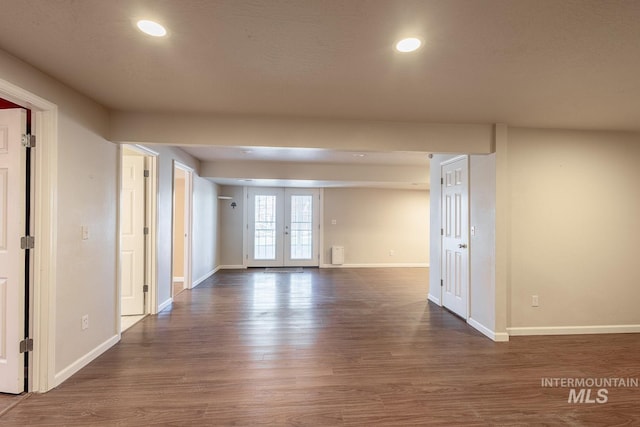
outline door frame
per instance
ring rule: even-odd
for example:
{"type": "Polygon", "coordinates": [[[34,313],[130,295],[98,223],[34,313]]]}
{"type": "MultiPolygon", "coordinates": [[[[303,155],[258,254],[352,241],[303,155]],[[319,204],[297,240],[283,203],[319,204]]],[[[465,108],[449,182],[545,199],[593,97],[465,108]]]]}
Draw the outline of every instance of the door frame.
{"type": "MultiPolygon", "coordinates": [[[[317,264],[312,267],[323,267],[325,257],[324,256],[324,235],[323,231],[324,217],[324,188],[304,187],[275,187],[269,186],[268,188],[285,190],[289,188],[298,188],[312,190],[317,190],[318,198],[318,213],[317,217],[318,223],[318,227],[317,231],[318,235],[317,264]]],[[[244,269],[249,268],[249,258],[250,236],[248,218],[249,220],[249,209],[251,208],[249,188],[254,188],[258,186],[243,186],[243,193],[244,206],[243,211],[243,257],[242,255],[243,261],[242,265],[244,269]]],[[[286,190],[284,195],[286,198],[286,190]]]]}
{"type": "MultiPolygon", "coordinates": [[[[172,290],[173,284],[173,279],[175,276],[173,269],[175,213],[175,172],[177,168],[185,172],[184,217],[184,227],[187,237],[184,243],[184,289],[192,289],[192,244],[193,204],[193,179],[194,169],[174,159],[172,170],[172,215],[171,220],[172,228],[171,251],[171,276],[170,281],[172,290]]],[[[173,299],[173,291],[171,290],[171,296],[173,299]]]]}
{"type": "Polygon", "coordinates": [[[2,367],[2,385],[0,391],[14,395],[23,393],[28,387],[25,383],[30,376],[24,369],[32,364],[30,352],[24,353],[19,350],[20,342],[26,337],[30,337],[31,305],[33,250],[21,248],[20,239],[26,235],[33,235],[33,223],[28,206],[33,206],[33,195],[29,179],[33,178],[31,167],[35,155],[22,145],[21,139],[28,131],[27,110],[16,105],[0,109],[3,126],[6,125],[2,161],[4,169],[3,190],[4,201],[3,238],[5,249],[3,257],[6,276],[4,282],[4,290],[0,308],[0,328],[5,329],[0,343],[0,347],[5,344],[2,367]]]}
{"type": "MultiPolygon", "coordinates": [[[[466,204],[467,210],[466,214],[467,220],[466,226],[467,230],[467,237],[469,249],[467,253],[466,280],[466,315],[464,318],[465,322],[469,320],[471,311],[470,307],[471,293],[470,266],[470,260],[471,254],[469,237],[470,237],[469,225],[470,213],[470,179],[469,181],[470,168],[469,155],[464,154],[442,161],[439,165],[439,172],[441,179],[440,208],[440,226],[443,230],[444,208],[443,198],[444,192],[442,189],[443,183],[442,179],[444,178],[442,171],[443,166],[462,160],[466,160],[467,164],[467,202],[466,204]]],[[[444,237],[441,232],[440,239],[440,276],[442,281],[444,274],[442,265],[445,258],[444,249],[444,237]]],[[[440,286],[440,306],[448,309],[444,304],[444,287],[440,286]]]]}
{"type": "MultiPolygon", "coordinates": [[[[158,314],[157,291],[157,225],[158,199],[157,195],[158,183],[157,165],[159,153],[141,145],[123,144],[118,147],[119,164],[118,187],[121,191],[123,147],[127,148],[143,155],[145,159],[145,167],[149,172],[149,176],[145,184],[145,222],[149,230],[145,243],[145,275],[149,290],[145,298],[144,309],[144,315],[158,314]]],[[[118,324],[117,329],[121,335],[121,277],[120,240],[118,237],[117,246],[118,259],[117,264],[117,299],[116,316],[118,324]]],[[[117,221],[117,235],[120,236],[120,198],[118,198],[117,221]]]]}
{"type": "Polygon", "coordinates": [[[58,105],[0,78],[0,97],[32,111],[32,134],[37,135],[37,150],[32,172],[34,176],[32,182],[34,194],[34,206],[32,206],[32,217],[37,243],[33,251],[33,265],[32,286],[29,335],[34,341],[34,350],[29,354],[28,375],[29,379],[28,391],[46,392],[58,385],[55,378],[56,272],[57,221],[58,131],[58,105]]]}

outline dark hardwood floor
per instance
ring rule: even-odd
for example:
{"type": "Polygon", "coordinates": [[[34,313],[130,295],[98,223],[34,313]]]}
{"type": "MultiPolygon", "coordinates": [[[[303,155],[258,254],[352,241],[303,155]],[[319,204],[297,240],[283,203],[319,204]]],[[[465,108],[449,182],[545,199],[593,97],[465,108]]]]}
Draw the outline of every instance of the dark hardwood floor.
{"type": "Polygon", "coordinates": [[[0,425],[140,426],[145,425],[275,425],[371,426],[424,425],[640,425],[640,388],[609,388],[607,403],[568,403],[569,388],[541,387],[542,378],[640,378],[640,334],[512,338],[508,343],[493,343],[450,313],[426,301],[428,269],[305,269],[304,273],[268,274],[260,270],[219,272],[196,289],[179,294],[172,308],[156,316],[149,316],[124,333],[121,342],[55,390],[23,400],[0,418],[0,425]]]}

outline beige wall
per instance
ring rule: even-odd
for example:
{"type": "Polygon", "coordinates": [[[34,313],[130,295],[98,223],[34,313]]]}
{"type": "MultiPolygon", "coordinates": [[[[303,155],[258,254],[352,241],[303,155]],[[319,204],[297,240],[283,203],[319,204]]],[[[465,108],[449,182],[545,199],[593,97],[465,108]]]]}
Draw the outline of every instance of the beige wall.
{"type": "Polygon", "coordinates": [[[56,373],[62,371],[81,357],[117,334],[116,321],[116,282],[116,224],[118,152],[115,146],[96,133],[67,117],[60,115],[60,128],[58,174],[58,221],[56,297],[56,373]],[[82,332],[80,325],[82,315],[89,315],[90,328],[82,332]],[[84,224],[89,230],[89,240],[82,240],[81,228],[84,224]]]}
{"type": "Polygon", "coordinates": [[[324,190],[324,210],[323,214],[324,244],[323,252],[326,265],[331,262],[331,245],[345,246],[345,265],[388,264],[407,264],[426,265],[429,261],[429,191],[375,189],[363,188],[331,188],[324,190]],[[334,226],[332,220],[337,221],[334,226]]]}
{"type": "Polygon", "coordinates": [[[218,213],[218,202],[217,197],[219,193],[219,187],[210,181],[194,174],[193,191],[193,222],[192,263],[192,282],[198,284],[209,276],[219,266],[219,262],[218,213]]]}
{"type": "Polygon", "coordinates": [[[430,123],[324,119],[235,116],[210,114],[141,113],[117,111],[111,114],[111,135],[114,142],[162,143],[176,145],[187,143],[197,145],[294,147],[322,148],[357,151],[401,151],[490,153],[493,141],[493,126],[489,124],[470,125],[462,124],[436,124],[430,123]]]}
{"type": "Polygon", "coordinates": [[[637,244],[640,233],[640,166],[640,134],[609,132],[589,132],[542,130],[510,128],[508,146],[510,217],[509,241],[510,253],[510,327],[521,327],[620,325],[640,325],[640,271],[637,267],[638,253],[637,244]],[[531,295],[539,295],[540,307],[531,306],[531,295]]]}
{"type": "Polygon", "coordinates": [[[492,331],[496,332],[495,317],[496,306],[495,301],[495,266],[496,262],[495,247],[496,218],[495,214],[496,198],[496,169],[495,154],[489,155],[476,155],[470,156],[470,186],[469,190],[470,204],[470,226],[475,230],[475,234],[470,236],[470,281],[473,285],[470,289],[470,318],[492,331]]]}
{"type": "Polygon", "coordinates": [[[220,265],[230,267],[241,267],[243,264],[243,216],[244,208],[243,187],[237,186],[221,186],[220,191],[220,195],[233,197],[232,200],[218,200],[220,223],[220,265]],[[234,209],[229,205],[235,201],[237,205],[234,209]]]}

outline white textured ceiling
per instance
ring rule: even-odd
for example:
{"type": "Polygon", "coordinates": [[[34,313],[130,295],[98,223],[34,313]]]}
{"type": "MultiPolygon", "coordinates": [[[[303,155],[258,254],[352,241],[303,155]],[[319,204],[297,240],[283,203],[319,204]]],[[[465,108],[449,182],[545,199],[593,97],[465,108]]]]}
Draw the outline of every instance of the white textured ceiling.
{"type": "Polygon", "coordinates": [[[0,47],[111,108],[120,110],[212,112],[216,113],[423,121],[447,123],[503,123],[520,126],[640,130],[640,1],[634,0],[275,0],[256,1],[242,0],[0,0],[0,47]],[[153,18],[167,26],[170,37],[160,40],[142,36],[133,25],[138,18],[153,18]],[[402,55],[392,51],[393,42],[402,35],[418,35],[426,40],[424,47],[413,55],[402,55]]]}

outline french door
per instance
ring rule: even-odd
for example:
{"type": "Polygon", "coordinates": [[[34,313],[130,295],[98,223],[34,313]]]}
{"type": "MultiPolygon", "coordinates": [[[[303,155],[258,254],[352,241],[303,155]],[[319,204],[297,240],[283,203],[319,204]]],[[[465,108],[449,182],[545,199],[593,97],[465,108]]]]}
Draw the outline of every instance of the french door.
{"type": "Polygon", "coordinates": [[[250,187],[248,191],[248,221],[247,225],[248,235],[248,245],[247,266],[252,267],[311,266],[319,266],[319,189],[277,188],[270,188],[250,187]]]}

